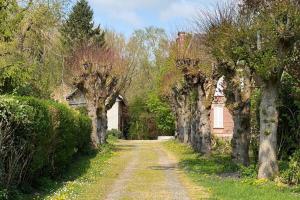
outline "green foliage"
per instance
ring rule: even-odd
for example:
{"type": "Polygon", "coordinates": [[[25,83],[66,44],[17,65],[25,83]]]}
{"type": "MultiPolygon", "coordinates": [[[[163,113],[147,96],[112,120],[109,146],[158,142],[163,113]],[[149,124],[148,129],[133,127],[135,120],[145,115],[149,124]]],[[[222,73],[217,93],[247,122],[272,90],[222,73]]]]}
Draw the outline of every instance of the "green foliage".
{"type": "Polygon", "coordinates": [[[161,133],[163,135],[170,135],[174,134],[175,128],[175,123],[174,125],[175,119],[169,104],[166,102],[162,101],[160,97],[156,94],[154,93],[150,93],[146,102],[146,104],[150,112],[154,114],[156,124],[158,129],[161,133]]]}
{"type": "MultiPolygon", "coordinates": [[[[108,143],[103,145],[97,151],[93,151],[86,155],[78,155],[67,168],[61,176],[57,178],[42,177],[37,180],[35,191],[29,194],[21,193],[19,199],[34,199],[38,200],[51,199],[78,199],[78,196],[82,196],[83,191],[95,185],[95,189],[99,190],[99,179],[103,178],[107,180],[103,175],[107,171],[111,172],[111,168],[109,166],[110,162],[106,162],[114,155],[113,151],[115,147],[114,144],[116,141],[116,139],[112,140],[108,140],[108,143]]],[[[105,184],[103,180],[101,180],[101,184],[105,184]]]]}
{"type": "Polygon", "coordinates": [[[63,36],[65,40],[67,47],[71,48],[75,45],[82,44],[80,43],[88,41],[92,38],[95,41],[101,46],[104,44],[104,32],[100,31],[100,27],[94,28],[93,17],[93,12],[91,8],[86,0],[79,0],[73,7],[71,13],[70,13],[68,18],[64,24],[61,30],[63,36]]]}
{"type": "Polygon", "coordinates": [[[147,108],[145,101],[147,100],[141,97],[136,97],[133,102],[129,105],[129,109],[130,123],[128,139],[154,139],[158,136],[158,131],[154,121],[154,117],[147,109],[147,108]]]}
{"type": "Polygon", "coordinates": [[[0,0],[0,41],[9,41],[14,33],[14,21],[9,17],[13,14],[16,14],[17,8],[17,2],[14,0],[0,0]]]}
{"type": "Polygon", "coordinates": [[[287,160],[289,156],[293,154],[294,151],[300,148],[300,111],[299,113],[300,107],[300,94],[299,83],[297,79],[293,77],[286,73],[284,73],[282,78],[282,82],[280,90],[280,99],[278,109],[279,107],[279,117],[278,136],[279,158],[287,160]]]}
{"type": "Polygon", "coordinates": [[[231,141],[227,139],[220,138],[216,136],[213,133],[212,135],[212,148],[214,152],[218,152],[220,154],[230,154],[231,150],[231,141]]]}
{"type": "Polygon", "coordinates": [[[12,94],[34,96],[38,97],[49,98],[53,89],[61,80],[61,71],[63,64],[61,43],[59,39],[58,26],[59,28],[63,7],[63,1],[56,1],[48,2],[44,1],[22,2],[22,6],[13,0],[0,2],[1,13],[0,18],[0,84],[0,94],[12,94]]]}
{"type": "Polygon", "coordinates": [[[175,127],[174,122],[174,117],[171,110],[170,106],[165,102],[161,100],[161,98],[154,93],[150,93],[149,95],[143,98],[137,97],[133,103],[129,105],[130,123],[129,134],[129,138],[134,139],[156,139],[160,135],[173,135],[175,127]]]}
{"type": "Polygon", "coordinates": [[[77,153],[83,153],[88,151],[90,147],[90,142],[91,122],[88,117],[61,104],[54,102],[40,100],[30,97],[1,96],[0,103],[0,119],[1,128],[0,139],[1,178],[1,185],[7,188],[21,184],[32,183],[40,176],[56,176],[61,173],[71,160],[77,153]]]}
{"type": "Polygon", "coordinates": [[[122,138],[122,132],[116,129],[111,129],[113,130],[108,130],[107,133],[108,138],[109,136],[113,136],[120,139],[122,138]]]}
{"type": "Polygon", "coordinates": [[[257,170],[257,165],[252,164],[252,165],[246,167],[242,165],[240,165],[240,170],[239,170],[241,174],[241,177],[246,178],[251,178],[256,179],[257,175],[258,168],[257,170]]]}
{"type": "Polygon", "coordinates": [[[4,199],[2,200],[7,199],[8,199],[8,191],[5,189],[0,188],[0,199],[4,199]]]}
{"type": "Polygon", "coordinates": [[[282,176],[283,178],[286,183],[296,185],[300,183],[300,151],[298,148],[298,150],[294,152],[294,153],[290,158],[288,165],[288,168],[283,172],[282,176]]]}
{"type": "Polygon", "coordinates": [[[168,53],[168,39],[166,34],[164,30],[159,28],[151,27],[147,27],[147,28],[134,31],[128,42],[130,47],[129,52],[132,52],[137,55],[135,59],[134,58],[136,67],[135,71],[136,75],[131,84],[126,95],[126,98],[130,103],[133,102],[136,96],[146,96],[152,91],[156,89],[158,80],[161,75],[161,70],[162,68],[168,53]]]}

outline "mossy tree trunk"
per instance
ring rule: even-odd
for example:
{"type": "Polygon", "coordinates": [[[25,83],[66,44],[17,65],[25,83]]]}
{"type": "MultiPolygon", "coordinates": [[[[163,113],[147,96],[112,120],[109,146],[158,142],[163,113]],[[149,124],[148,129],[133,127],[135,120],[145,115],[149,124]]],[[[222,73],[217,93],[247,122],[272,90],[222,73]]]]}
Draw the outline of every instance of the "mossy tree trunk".
{"type": "Polygon", "coordinates": [[[258,178],[266,178],[270,179],[277,175],[279,171],[278,167],[277,158],[277,138],[278,116],[277,104],[278,96],[278,90],[279,80],[270,80],[265,82],[262,88],[262,94],[260,108],[260,136],[259,159],[259,165],[258,178]]]}
{"type": "Polygon", "coordinates": [[[247,104],[241,107],[240,107],[233,112],[233,118],[234,124],[233,137],[231,142],[232,146],[232,158],[234,162],[242,164],[245,166],[249,166],[249,154],[250,134],[250,103],[245,103],[247,104]]]}
{"type": "Polygon", "coordinates": [[[173,88],[172,101],[172,107],[176,117],[176,133],[175,135],[177,139],[181,142],[188,143],[190,139],[191,118],[191,111],[190,107],[191,107],[189,98],[189,94],[186,90],[186,88],[182,88],[178,89],[179,88],[173,88]]]}
{"type": "Polygon", "coordinates": [[[108,126],[106,125],[108,124],[107,117],[107,111],[105,107],[105,101],[101,103],[97,110],[97,114],[98,118],[97,123],[97,133],[99,140],[100,144],[102,144],[106,143],[107,131],[108,126]]]}
{"type": "Polygon", "coordinates": [[[226,106],[230,112],[233,118],[234,125],[233,132],[233,136],[231,141],[232,151],[231,155],[234,162],[240,164],[242,164],[246,166],[249,165],[249,151],[251,127],[250,124],[250,105],[251,87],[252,81],[250,68],[244,64],[239,65],[237,61],[237,65],[232,66],[227,63],[219,63],[219,69],[222,73],[224,75],[224,79],[226,86],[224,89],[224,93],[226,100],[226,106]]]}
{"type": "Polygon", "coordinates": [[[232,104],[229,107],[232,113],[233,117],[234,124],[233,137],[231,142],[232,146],[232,157],[234,162],[241,164],[245,166],[249,165],[249,149],[251,128],[250,123],[250,107],[251,85],[251,77],[249,68],[246,67],[243,71],[243,73],[239,73],[235,72],[235,76],[229,81],[230,89],[232,91],[233,97],[233,101],[231,101],[232,98],[229,98],[229,104],[232,104]]]}
{"type": "Polygon", "coordinates": [[[99,143],[100,143],[97,132],[98,122],[97,112],[97,108],[96,108],[97,106],[88,102],[87,103],[88,114],[92,121],[92,128],[91,139],[92,145],[95,149],[99,143]]]}
{"type": "Polygon", "coordinates": [[[195,150],[203,154],[207,155],[211,153],[211,128],[210,117],[211,107],[213,100],[215,89],[216,84],[212,84],[212,82],[204,81],[205,82],[199,84],[197,88],[197,96],[195,117],[196,123],[196,130],[194,135],[193,133],[192,145],[195,150]]]}

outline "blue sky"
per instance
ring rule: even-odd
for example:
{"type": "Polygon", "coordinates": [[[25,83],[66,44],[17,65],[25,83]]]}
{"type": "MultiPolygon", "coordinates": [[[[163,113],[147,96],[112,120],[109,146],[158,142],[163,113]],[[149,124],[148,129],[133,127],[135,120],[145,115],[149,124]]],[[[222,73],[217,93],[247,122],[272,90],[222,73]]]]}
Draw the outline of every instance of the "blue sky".
{"type": "Polygon", "coordinates": [[[160,27],[165,29],[169,35],[175,34],[179,30],[187,29],[191,24],[192,19],[199,10],[212,10],[216,4],[224,0],[88,0],[94,12],[95,22],[105,28],[108,28],[123,34],[128,37],[134,30],[150,26],[160,27]]]}

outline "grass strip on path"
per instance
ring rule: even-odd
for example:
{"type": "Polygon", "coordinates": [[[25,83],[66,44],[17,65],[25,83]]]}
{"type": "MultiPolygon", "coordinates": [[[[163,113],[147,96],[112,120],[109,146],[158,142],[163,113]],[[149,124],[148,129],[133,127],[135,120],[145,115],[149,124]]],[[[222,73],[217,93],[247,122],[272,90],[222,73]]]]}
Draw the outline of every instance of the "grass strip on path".
{"type": "Polygon", "coordinates": [[[287,200],[300,199],[299,193],[294,193],[291,188],[276,183],[263,180],[257,180],[254,178],[244,178],[224,177],[225,174],[234,174],[238,169],[238,167],[232,163],[229,155],[217,155],[213,154],[209,157],[201,156],[197,153],[196,153],[189,147],[176,141],[169,141],[164,143],[164,146],[170,151],[174,153],[180,161],[179,165],[185,172],[195,183],[208,189],[211,193],[211,199],[234,200],[236,199],[241,200],[266,200],[270,199],[275,200],[287,200]]]}

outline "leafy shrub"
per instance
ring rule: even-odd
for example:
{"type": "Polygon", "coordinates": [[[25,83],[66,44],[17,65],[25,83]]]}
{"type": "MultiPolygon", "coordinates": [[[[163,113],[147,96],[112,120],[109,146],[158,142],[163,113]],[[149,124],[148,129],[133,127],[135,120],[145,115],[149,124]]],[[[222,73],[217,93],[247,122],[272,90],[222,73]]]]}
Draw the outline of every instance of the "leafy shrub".
{"type": "Polygon", "coordinates": [[[293,184],[296,185],[300,183],[300,150],[297,150],[290,158],[289,162],[288,167],[282,175],[283,178],[285,182],[289,184],[293,184]]]}
{"type": "Polygon", "coordinates": [[[129,106],[130,119],[129,138],[132,139],[156,139],[160,135],[174,135],[175,129],[175,119],[169,104],[164,101],[155,93],[149,93],[148,95],[141,97],[136,97],[133,102],[129,106]]]}
{"type": "Polygon", "coordinates": [[[242,165],[238,166],[240,167],[240,172],[242,177],[247,178],[255,178],[257,177],[257,173],[258,169],[257,170],[257,165],[253,165],[253,164],[251,165],[246,167],[242,165]]]}
{"type": "Polygon", "coordinates": [[[300,94],[299,81],[288,74],[284,73],[282,77],[282,82],[280,90],[280,99],[278,107],[279,111],[278,137],[277,141],[278,141],[279,152],[278,153],[279,158],[283,160],[288,160],[289,156],[293,154],[296,150],[300,148],[300,111],[299,113],[300,107],[300,94]]]}
{"type": "Polygon", "coordinates": [[[137,97],[129,106],[130,120],[129,135],[129,139],[155,139],[159,133],[153,114],[149,112],[149,111],[145,102],[145,98],[137,97]]]}
{"type": "Polygon", "coordinates": [[[8,193],[6,189],[1,189],[0,187],[0,199],[8,199],[8,193]]]}
{"type": "Polygon", "coordinates": [[[86,106],[80,106],[75,109],[78,110],[81,114],[88,115],[88,111],[86,106]]]}
{"type": "Polygon", "coordinates": [[[162,101],[162,99],[155,93],[150,93],[147,100],[146,104],[150,112],[154,114],[155,121],[157,125],[157,127],[162,135],[174,135],[175,129],[175,118],[172,112],[170,105],[166,102],[162,101]]]}
{"type": "Polygon", "coordinates": [[[111,129],[113,130],[108,130],[107,132],[107,136],[111,135],[117,138],[121,139],[122,137],[122,132],[116,129],[111,129]]]}
{"type": "Polygon", "coordinates": [[[70,109],[66,106],[55,102],[42,100],[30,97],[0,96],[0,182],[6,189],[13,185],[15,186],[22,185],[34,182],[36,177],[45,176],[55,176],[63,170],[77,153],[87,151],[90,145],[91,120],[86,116],[81,114],[77,111],[70,109]]]}
{"type": "Polygon", "coordinates": [[[231,150],[231,143],[229,139],[224,138],[220,138],[216,136],[213,133],[212,135],[212,148],[214,152],[222,154],[230,154],[231,150]]]}

